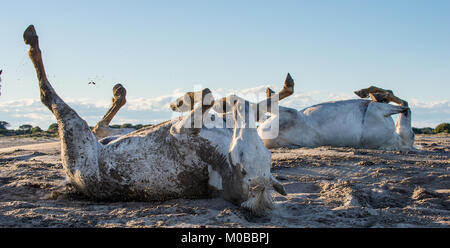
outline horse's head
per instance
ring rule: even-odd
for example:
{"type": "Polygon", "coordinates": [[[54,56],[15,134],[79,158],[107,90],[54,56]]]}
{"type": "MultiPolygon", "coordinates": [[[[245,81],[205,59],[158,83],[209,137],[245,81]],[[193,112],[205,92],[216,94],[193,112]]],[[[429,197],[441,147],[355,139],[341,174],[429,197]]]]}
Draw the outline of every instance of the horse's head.
{"type": "MultiPolygon", "coordinates": [[[[178,133],[182,132],[188,135],[198,135],[206,146],[203,146],[202,159],[208,163],[209,181],[210,186],[218,190],[220,194],[223,198],[244,208],[256,215],[265,215],[272,207],[272,203],[271,190],[275,190],[281,194],[286,195],[285,191],[283,187],[272,175],[270,171],[271,161],[271,153],[264,145],[256,130],[255,117],[249,102],[242,99],[236,100],[233,107],[233,123],[224,123],[220,126],[213,126],[208,123],[211,119],[206,110],[205,106],[209,107],[214,104],[210,102],[213,97],[206,97],[203,101],[203,105],[196,106],[191,112],[183,117],[179,122],[174,124],[174,131],[178,133]],[[201,121],[201,127],[194,124],[200,119],[201,121]],[[194,128],[185,128],[193,125],[194,128]],[[226,128],[230,126],[234,128],[226,128]]],[[[221,121],[225,122],[225,119],[217,119],[213,121],[217,124],[221,121]]]]}
{"type": "Polygon", "coordinates": [[[228,154],[230,163],[232,168],[232,180],[228,183],[235,185],[229,193],[240,197],[240,205],[257,215],[264,215],[272,206],[271,190],[274,189],[281,194],[286,194],[282,185],[274,179],[270,171],[271,159],[271,153],[264,145],[256,130],[254,115],[248,101],[236,101],[233,111],[234,125],[232,140],[230,145],[228,154]]]}

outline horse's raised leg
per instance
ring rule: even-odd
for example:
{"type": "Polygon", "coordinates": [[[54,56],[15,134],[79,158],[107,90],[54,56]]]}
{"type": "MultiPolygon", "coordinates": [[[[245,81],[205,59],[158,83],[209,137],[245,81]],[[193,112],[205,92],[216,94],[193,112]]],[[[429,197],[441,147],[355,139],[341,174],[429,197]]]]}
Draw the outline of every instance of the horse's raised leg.
{"type": "Polygon", "coordinates": [[[271,90],[273,89],[267,88],[266,90],[266,94],[267,98],[270,98],[274,93],[275,95],[275,91],[271,90]]]}
{"type": "Polygon", "coordinates": [[[369,97],[375,102],[381,102],[388,103],[392,102],[396,103],[401,106],[403,106],[404,101],[396,96],[389,92],[384,92],[386,93],[369,93],[369,97]]]}
{"type": "Polygon", "coordinates": [[[58,122],[58,129],[61,142],[61,154],[63,166],[66,174],[74,185],[82,191],[88,193],[89,189],[88,185],[91,180],[96,180],[99,178],[98,161],[98,151],[100,148],[96,138],[85,121],[57,95],[55,91],[47,79],[41,53],[39,46],[38,39],[34,26],[30,25],[25,31],[23,36],[26,44],[30,45],[29,54],[36,70],[39,83],[41,101],[54,115],[58,122]]]}
{"type": "Polygon", "coordinates": [[[389,103],[390,102],[394,102],[402,106],[403,102],[404,101],[393,94],[392,90],[388,90],[380,88],[373,86],[369,86],[371,87],[363,89],[353,92],[357,95],[362,98],[365,98],[370,97],[373,101],[378,102],[385,102],[389,103]]]}
{"type": "Polygon", "coordinates": [[[389,103],[392,102],[397,103],[399,106],[388,105],[385,109],[386,109],[386,116],[394,114],[399,114],[395,127],[395,131],[400,138],[399,149],[411,149],[413,146],[415,135],[412,130],[411,121],[411,111],[409,107],[407,102],[395,96],[392,91],[379,88],[372,86],[371,87],[354,92],[361,97],[367,95],[375,102],[389,103]]]}
{"type": "Polygon", "coordinates": [[[96,137],[100,139],[109,136],[115,135],[122,132],[119,130],[110,128],[109,125],[111,121],[120,109],[120,108],[126,104],[126,89],[120,84],[116,84],[113,88],[113,93],[112,104],[110,108],[100,121],[96,125],[92,130],[96,137]]]}
{"type": "Polygon", "coordinates": [[[215,103],[214,98],[211,92],[208,88],[201,91],[201,100],[202,104],[200,104],[195,107],[187,114],[182,117],[181,121],[171,127],[171,132],[174,134],[179,134],[183,133],[188,134],[192,134],[196,135],[200,132],[202,127],[204,123],[205,117],[209,110],[215,103]]]}
{"type": "Polygon", "coordinates": [[[370,87],[353,92],[358,96],[362,98],[366,98],[370,96],[368,95],[371,93],[389,93],[393,94],[394,93],[390,90],[386,90],[378,87],[372,86],[370,86],[370,87]]]}
{"type": "MultiPolygon", "coordinates": [[[[294,90],[294,82],[292,78],[289,73],[288,73],[282,89],[278,94],[269,94],[270,88],[267,89],[267,99],[263,100],[258,103],[250,103],[252,109],[255,115],[256,121],[260,121],[260,117],[261,117],[267,112],[272,112],[271,106],[273,101],[277,102],[293,94],[294,90]]],[[[174,111],[181,112],[193,111],[195,103],[203,102],[206,95],[210,93],[209,89],[205,89],[197,92],[188,92],[170,104],[170,108],[174,111]]],[[[229,113],[230,114],[237,100],[245,100],[240,97],[234,94],[227,97],[224,97],[215,101],[213,108],[215,112],[222,114],[229,113]]]]}
{"type": "MultiPolygon", "coordinates": [[[[262,120],[262,118],[266,112],[273,113],[275,109],[278,110],[278,108],[273,108],[273,102],[278,106],[279,101],[286,98],[294,93],[294,81],[289,73],[288,73],[284,83],[283,88],[279,93],[275,94],[275,92],[269,88],[267,88],[266,93],[267,98],[257,103],[250,103],[250,107],[251,107],[255,116],[255,120],[258,122],[262,120]]],[[[217,101],[216,105],[214,106],[214,110],[219,113],[223,113],[231,111],[236,101],[241,100],[245,100],[235,95],[230,95],[232,96],[225,97],[217,101]]]]}
{"type": "Polygon", "coordinates": [[[283,89],[277,94],[272,90],[269,88],[266,89],[266,99],[257,103],[257,107],[256,111],[257,115],[256,121],[261,121],[262,118],[266,112],[268,112],[274,114],[280,114],[275,111],[278,111],[279,113],[278,102],[286,98],[294,93],[294,81],[289,73],[288,73],[285,80],[283,87],[283,89]],[[276,104],[275,108],[271,105],[274,103],[276,104]]]}
{"type": "Polygon", "coordinates": [[[204,101],[204,100],[208,94],[211,94],[211,91],[207,88],[203,89],[203,90],[195,92],[188,92],[186,93],[181,97],[176,100],[172,103],[171,102],[170,107],[173,111],[180,112],[186,112],[194,110],[194,106],[196,103],[200,103],[204,101]]]}
{"type": "MultiPolygon", "coordinates": [[[[279,100],[281,100],[293,94],[294,92],[294,81],[291,76],[290,73],[288,73],[284,83],[283,88],[278,94],[279,94],[279,100]]],[[[267,88],[266,91],[266,95],[268,99],[272,97],[275,93],[276,92],[269,88],[267,88]]]]}

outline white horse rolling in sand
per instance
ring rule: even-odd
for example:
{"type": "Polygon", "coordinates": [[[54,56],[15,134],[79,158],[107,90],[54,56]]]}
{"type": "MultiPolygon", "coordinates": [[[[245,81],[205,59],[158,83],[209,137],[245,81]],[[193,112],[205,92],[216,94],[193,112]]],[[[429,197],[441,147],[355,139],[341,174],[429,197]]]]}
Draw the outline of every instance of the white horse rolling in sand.
{"type": "MultiPolygon", "coordinates": [[[[371,97],[373,101],[362,99],[346,100],[322,103],[300,110],[284,107],[279,107],[279,114],[271,117],[259,126],[258,131],[266,147],[270,148],[295,146],[306,147],[331,146],[392,150],[401,150],[406,151],[414,149],[413,145],[415,136],[411,126],[411,113],[407,102],[393,95],[392,91],[372,86],[354,93],[362,98],[371,97]],[[279,125],[279,135],[275,138],[265,138],[270,131],[272,125],[279,125]],[[400,114],[395,126],[391,115],[400,114]],[[398,104],[397,106],[388,103],[392,101],[398,104]]],[[[274,91],[267,89],[268,97],[274,91]]]]}
{"type": "Polygon", "coordinates": [[[211,93],[205,94],[205,98],[210,98],[210,104],[200,105],[182,117],[153,126],[141,129],[119,137],[105,145],[99,142],[85,121],[69,106],[60,98],[50,84],[46,76],[35,29],[31,24],[24,32],[24,42],[30,46],[29,55],[36,69],[42,102],[57,118],[61,146],[61,156],[64,171],[71,183],[81,192],[90,198],[102,200],[163,200],[177,198],[198,198],[219,196],[257,215],[265,215],[273,206],[270,191],[275,190],[282,194],[286,194],[283,187],[272,175],[270,171],[271,154],[264,145],[255,128],[248,128],[254,121],[252,110],[247,101],[237,101],[233,107],[234,128],[206,128],[208,119],[203,119],[214,103],[211,93]],[[191,124],[200,121],[200,127],[191,124]]]}

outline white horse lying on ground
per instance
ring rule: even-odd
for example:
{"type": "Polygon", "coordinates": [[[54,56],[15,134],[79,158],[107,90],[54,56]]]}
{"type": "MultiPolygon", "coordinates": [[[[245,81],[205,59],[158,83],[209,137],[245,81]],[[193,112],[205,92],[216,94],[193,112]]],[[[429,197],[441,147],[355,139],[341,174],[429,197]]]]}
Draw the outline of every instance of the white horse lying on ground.
{"type": "MultiPolygon", "coordinates": [[[[415,136],[411,126],[411,113],[407,102],[395,97],[391,91],[378,88],[373,86],[354,93],[363,98],[370,96],[373,101],[361,99],[349,100],[321,103],[298,111],[292,108],[280,107],[279,114],[271,117],[259,126],[258,133],[262,138],[265,146],[269,148],[295,146],[307,147],[332,146],[393,150],[412,150],[415,136]],[[279,125],[279,135],[273,139],[265,139],[266,132],[270,132],[271,125],[279,125]],[[400,114],[395,126],[391,115],[400,114]],[[398,107],[387,103],[391,101],[395,102],[400,105],[398,107]]],[[[270,95],[270,89],[267,94],[270,95]]]]}
{"type": "MultiPolygon", "coordinates": [[[[415,136],[411,126],[411,112],[406,102],[393,95],[392,91],[372,86],[354,93],[362,98],[371,97],[373,101],[361,99],[327,102],[312,106],[299,111],[292,108],[280,107],[275,112],[269,100],[262,101],[258,103],[249,103],[255,114],[255,119],[259,122],[258,133],[267,148],[300,146],[305,147],[332,146],[394,150],[412,150],[415,136]],[[391,115],[400,114],[395,126],[391,115]],[[398,106],[388,104],[392,101],[400,105],[398,106]],[[264,113],[269,113],[271,117],[265,118],[264,113]],[[264,112],[259,111],[267,106],[264,112]]],[[[203,99],[199,97],[194,97],[202,92],[188,92],[170,105],[173,111],[183,112],[192,110],[199,101],[193,99],[203,99]]],[[[213,108],[219,116],[228,112],[222,109],[228,108],[231,103],[242,98],[232,95],[215,102],[213,108]]],[[[280,100],[293,94],[294,82],[288,73],[283,89],[276,95],[280,100]]],[[[267,99],[273,99],[273,91],[267,88],[267,99]]]]}
{"type": "Polygon", "coordinates": [[[271,154],[264,145],[255,128],[249,128],[254,121],[252,110],[248,102],[239,100],[233,106],[233,128],[206,128],[208,120],[204,118],[214,103],[213,97],[209,93],[204,96],[210,100],[208,104],[199,106],[181,118],[139,130],[117,138],[106,145],[100,143],[85,121],[57,95],[47,79],[35,29],[31,24],[24,32],[24,42],[30,46],[29,55],[36,69],[42,102],[56,117],[61,145],[61,156],[64,171],[71,183],[81,192],[94,199],[107,200],[162,200],[176,198],[193,198],[219,196],[250,211],[256,215],[264,215],[273,206],[270,191],[274,189],[281,194],[286,194],[283,187],[270,173],[271,154]],[[200,121],[200,127],[191,124],[200,121]]]}

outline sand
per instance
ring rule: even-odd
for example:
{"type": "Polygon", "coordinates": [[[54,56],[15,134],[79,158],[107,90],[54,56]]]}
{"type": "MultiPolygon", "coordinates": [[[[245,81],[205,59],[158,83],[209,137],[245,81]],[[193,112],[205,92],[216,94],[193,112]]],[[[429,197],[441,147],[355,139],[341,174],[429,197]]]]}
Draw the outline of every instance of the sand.
{"type": "Polygon", "coordinates": [[[450,227],[450,136],[428,136],[418,135],[415,144],[419,151],[405,153],[394,151],[386,151],[333,147],[277,149],[272,150],[272,172],[284,185],[288,194],[284,197],[274,193],[275,208],[268,216],[256,218],[248,215],[236,206],[220,198],[191,200],[182,199],[159,202],[94,202],[88,200],[66,185],[61,163],[58,139],[0,138],[0,227],[297,227],[450,227]]]}

